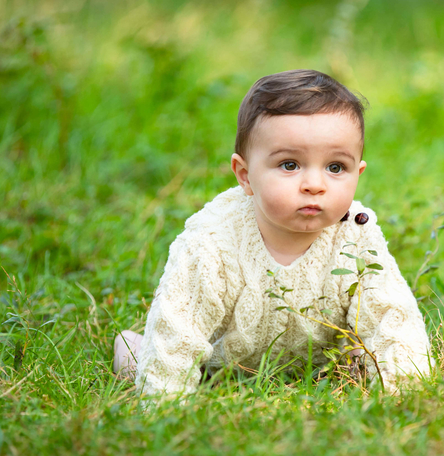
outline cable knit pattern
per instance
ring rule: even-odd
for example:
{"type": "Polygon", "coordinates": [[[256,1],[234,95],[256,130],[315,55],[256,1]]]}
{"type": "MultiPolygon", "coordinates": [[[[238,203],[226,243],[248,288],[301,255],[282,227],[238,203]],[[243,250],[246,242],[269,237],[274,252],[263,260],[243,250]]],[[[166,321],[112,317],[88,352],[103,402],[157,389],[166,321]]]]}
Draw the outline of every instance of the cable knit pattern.
{"type": "MultiPolygon", "coordinates": [[[[364,285],[371,288],[364,291],[360,312],[358,331],[367,347],[375,352],[388,390],[394,392],[397,375],[429,373],[429,344],[422,317],[415,299],[390,253],[373,211],[356,202],[352,204],[348,221],[338,223],[325,229],[304,255],[288,266],[280,266],[266,249],[257,225],[252,199],[238,186],[221,194],[186,221],[184,232],[172,243],[167,263],[149,313],[139,356],[136,384],[139,390],[149,396],[163,394],[195,391],[201,377],[200,366],[205,363],[212,371],[234,361],[251,368],[257,368],[264,353],[275,338],[286,330],[273,346],[272,355],[276,356],[284,349],[286,353],[281,362],[297,356],[307,359],[309,338],[313,340],[313,363],[320,365],[326,362],[321,348],[337,343],[335,331],[291,312],[274,310],[283,302],[268,297],[264,291],[273,285],[273,278],[267,275],[267,269],[274,270],[279,267],[279,281],[295,291],[286,294],[289,304],[297,308],[310,306],[324,295],[323,306],[331,310],[330,320],[344,328],[356,325],[357,295],[350,299],[345,291],[356,279],[353,275],[335,276],[330,271],[336,268],[356,269],[354,260],[340,254],[347,240],[357,243],[356,251],[348,247],[347,252],[355,254],[365,249],[377,250],[378,256],[363,254],[368,263],[377,261],[385,268],[379,275],[366,275],[364,285]],[[371,220],[365,225],[357,225],[353,219],[358,212],[366,212],[371,220]]],[[[375,368],[369,363],[369,369],[375,374],[375,368]]]]}

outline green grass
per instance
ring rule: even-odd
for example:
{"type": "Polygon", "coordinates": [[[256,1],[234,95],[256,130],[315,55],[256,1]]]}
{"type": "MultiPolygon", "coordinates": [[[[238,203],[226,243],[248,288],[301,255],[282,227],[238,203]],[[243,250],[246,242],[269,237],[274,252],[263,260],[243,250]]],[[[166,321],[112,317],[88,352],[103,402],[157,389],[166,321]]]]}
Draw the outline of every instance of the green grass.
{"type": "MultiPolygon", "coordinates": [[[[182,231],[185,219],[222,191],[236,183],[229,168],[240,101],[252,83],[262,75],[294,68],[314,68],[331,74],[369,99],[365,154],[369,166],[360,181],[357,198],[374,209],[404,276],[412,285],[427,251],[435,247],[430,231],[443,223],[444,197],[442,178],[444,171],[444,68],[443,64],[444,12],[440,1],[382,0],[304,1],[229,1],[222,3],[196,1],[22,1],[0,0],[0,263],[17,284],[18,293],[0,273],[0,322],[11,321],[0,325],[0,454],[166,454],[323,454],[440,455],[444,438],[444,339],[443,320],[444,273],[438,268],[419,278],[417,296],[427,296],[420,303],[440,368],[432,378],[405,390],[400,398],[385,397],[330,383],[292,382],[282,375],[272,382],[265,371],[250,379],[227,371],[182,405],[168,402],[144,415],[130,383],[118,381],[111,372],[113,340],[119,329],[142,331],[151,299],[167,258],[169,243],[182,231]],[[26,345],[23,360],[17,350],[26,345]]],[[[441,265],[444,255],[442,248],[431,263],[441,265]]]]}

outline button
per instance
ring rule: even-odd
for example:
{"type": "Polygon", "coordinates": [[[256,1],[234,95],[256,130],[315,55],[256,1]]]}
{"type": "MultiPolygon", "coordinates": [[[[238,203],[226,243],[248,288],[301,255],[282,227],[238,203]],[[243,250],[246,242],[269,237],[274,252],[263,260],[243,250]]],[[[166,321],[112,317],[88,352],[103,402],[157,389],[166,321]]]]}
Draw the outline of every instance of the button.
{"type": "Polygon", "coordinates": [[[340,221],[342,222],[347,221],[350,215],[350,213],[348,210],[347,212],[340,221]]]}
{"type": "Polygon", "coordinates": [[[369,216],[365,213],[358,213],[355,217],[355,222],[360,225],[363,225],[367,223],[369,219],[369,216]]]}

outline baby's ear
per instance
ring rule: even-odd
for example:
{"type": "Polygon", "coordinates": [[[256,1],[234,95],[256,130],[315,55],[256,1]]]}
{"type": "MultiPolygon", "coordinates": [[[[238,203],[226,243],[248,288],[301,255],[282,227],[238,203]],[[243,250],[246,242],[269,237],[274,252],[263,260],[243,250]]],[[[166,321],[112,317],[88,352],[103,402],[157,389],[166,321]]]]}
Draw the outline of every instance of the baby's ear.
{"type": "Polygon", "coordinates": [[[231,168],[235,175],[239,184],[244,190],[247,195],[252,196],[253,194],[250,184],[249,180],[248,171],[248,166],[246,160],[236,153],[234,153],[231,158],[231,168]]]}
{"type": "Polygon", "coordinates": [[[367,163],[366,162],[361,160],[360,164],[359,165],[359,175],[361,175],[365,170],[367,166],[367,163]]]}

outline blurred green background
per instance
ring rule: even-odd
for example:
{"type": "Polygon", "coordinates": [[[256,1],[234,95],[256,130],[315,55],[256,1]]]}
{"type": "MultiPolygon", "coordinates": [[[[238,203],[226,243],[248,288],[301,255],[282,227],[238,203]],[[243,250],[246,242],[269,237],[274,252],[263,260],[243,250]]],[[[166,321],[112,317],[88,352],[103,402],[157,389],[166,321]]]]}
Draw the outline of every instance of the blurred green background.
{"type": "MultiPolygon", "coordinates": [[[[117,382],[111,373],[112,343],[119,327],[142,331],[149,305],[166,261],[170,242],[182,231],[185,219],[222,191],[237,184],[228,166],[234,144],[237,110],[252,82],[267,74],[297,68],[310,68],[326,72],[368,98],[365,158],[369,165],[360,182],[356,198],[375,210],[392,252],[411,286],[427,254],[437,246],[432,236],[444,222],[444,5],[442,0],[229,0],[222,2],[167,0],[82,0],[0,1],[0,264],[9,276],[0,270],[0,392],[0,437],[0,454],[5,447],[15,454],[100,454],[132,454],[126,450],[135,437],[160,454],[174,454],[187,438],[191,454],[228,454],[240,442],[243,454],[256,454],[254,448],[263,448],[264,454],[287,454],[296,444],[315,454],[332,454],[335,439],[342,439],[344,452],[351,454],[407,454],[441,454],[442,442],[442,389],[439,385],[420,403],[374,402],[355,400],[330,399],[326,406],[319,387],[319,406],[307,407],[304,389],[281,395],[290,408],[269,407],[268,397],[251,390],[251,408],[244,408],[244,399],[223,386],[213,391],[214,399],[196,398],[197,409],[166,410],[153,417],[136,417],[129,383],[117,382]],[[430,448],[421,416],[431,417],[430,448]],[[224,424],[234,406],[238,407],[233,426],[224,424]],[[281,453],[272,450],[275,441],[283,441],[281,453]],[[227,451],[208,453],[210,443],[227,451]],[[310,417],[312,431],[306,432],[304,416],[310,417]],[[248,427],[253,414],[258,427],[248,427]],[[265,425],[270,433],[269,442],[262,431],[265,425]],[[332,410],[339,417],[332,428],[332,410]],[[224,440],[227,429],[234,440],[224,440]]],[[[444,256],[443,249],[429,261],[433,268],[419,278],[417,296],[429,296],[420,303],[437,358],[443,362],[442,338],[433,326],[443,320],[444,272],[438,267],[444,256]]]]}
{"type": "MultiPolygon", "coordinates": [[[[111,294],[123,302],[117,310],[131,319],[126,308],[128,298],[136,307],[143,295],[148,300],[161,274],[171,241],[183,228],[184,220],[220,192],[237,183],[228,166],[234,143],[238,105],[251,84],[263,75],[295,68],[313,68],[330,74],[369,99],[365,153],[369,166],[360,183],[356,198],[375,209],[391,249],[410,284],[433,242],[430,238],[434,217],[444,211],[442,176],[444,168],[444,8],[441,0],[415,1],[411,0],[275,1],[260,0],[215,2],[195,1],[12,1],[0,0],[0,201],[0,265],[19,278],[24,289],[45,290],[56,310],[73,301],[66,291],[78,280],[94,293],[111,294]]],[[[444,293],[443,276],[439,270],[422,281],[422,294],[444,293]]]]}

